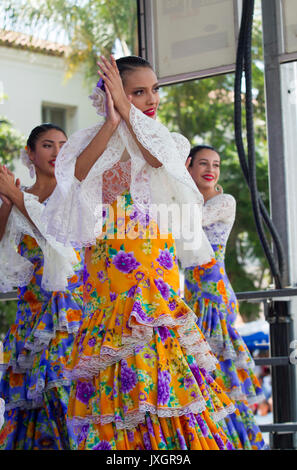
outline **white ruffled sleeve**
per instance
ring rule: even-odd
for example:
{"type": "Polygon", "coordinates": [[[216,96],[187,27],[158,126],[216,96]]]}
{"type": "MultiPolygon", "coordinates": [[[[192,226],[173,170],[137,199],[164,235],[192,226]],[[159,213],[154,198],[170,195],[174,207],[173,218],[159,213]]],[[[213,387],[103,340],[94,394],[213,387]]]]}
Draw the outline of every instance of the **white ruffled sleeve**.
{"type": "MultiPolygon", "coordinates": [[[[163,166],[156,168],[151,167],[144,159],[136,143],[131,141],[128,134],[121,134],[130,154],[138,155],[138,159],[132,160],[132,173],[131,194],[134,202],[148,200],[152,203],[157,214],[167,209],[173,215],[169,216],[170,223],[169,227],[172,231],[176,244],[178,256],[183,267],[193,265],[193,263],[202,264],[209,262],[214,255],[212,248],[202,228],[202,209],[204,201],[194,182],[185,166],[185,162],[189,154],[190,144],[186,138],[176,133],[170,133],[168,129],[159,122],[148,117],[131,104],[130,122],[137,139],[163,166]],[[147,197],[143,192],[147,191],[147,197]]],[[[162,220],[157,216],[158,225],[162,228],[162,220]]]]}
{"type": "Polygon", "coordinates": [[[62,148],[57,157],[55,165],[55,173],[57,181],[57,185],[47,205],[43,215],[43,221],[46,226],[46,231],[64,245],[71,245],[78,248],[94,244],[102,229],[102,174],[119,160],[124,149],[123,145],[116,131],[112,136],[106,149],[90,170],[86,178],[80,182],[75,176],[75,164],[78,157],[96,135],[102,126],[102,122],[87,129],[80,130],[72,135],[62,148]]]}
{"type": "Polygon", "coordinates": [[[31,224],[23,214],[14,206],[11,211],[6,228],[5,233],[0,243],[0,255],[1,259],[0,278],[0,290],[7,293],[17,286],[21,287],[29,283],[33,275],[34,267],[32,263],[18,253],[18,245],[23,235],[27,234],[35,239],[43,252],[44,260],[43,273],[41,285],[45,290],[52,291],[62,291],[66,290],[68,283],[68,279],[75,274],[74,267],[78,262],[77,256],[72,247],[65,247],[51,237],[45,234],[45,228],[42,222],[42,213],[45,206],[39,202],[37,197],[31,194],[24,192],[24,203],[27,211],[35,227],[31,224]]]}
{"type": "Polygon", "coordinates": [[[219,222],[223,222],[229,224],[233,224],[235,218],[236,206],[236,202],[233,196],[229,194],[219,194],[206,202],[203,208],[203,217],[202,221],[204,226],[208,226],[215,223],[219,222]]]}

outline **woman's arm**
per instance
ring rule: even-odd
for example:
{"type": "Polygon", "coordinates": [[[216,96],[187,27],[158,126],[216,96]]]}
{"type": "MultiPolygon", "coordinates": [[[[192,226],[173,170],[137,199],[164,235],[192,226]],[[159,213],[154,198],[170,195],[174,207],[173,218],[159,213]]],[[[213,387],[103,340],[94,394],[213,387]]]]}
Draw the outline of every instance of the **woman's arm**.
{"type": "Polygon", "coordinates": [[[98,159],[102,155],[106,148],[110,139],[117,128],[121,118],[119,114],[115,109],[110,93],[106,93],[107,99],[107,117],[105,122],[91,142],[89,144],[79,156],[76,161],[75,172],[75,177],[80,181],[86,178],[90,170],[95,163],[98,159]]]}
{"type": "Polygon", "coordinates": [[[84,180],[92,167],[105,150],[110,139],[117,127],[117,125],[114,125],[107,120],[100,129],[96,135],[90,143],[79,156],[76,161],[75,170],[75,177],[80,181],[84,180]]]}
{"type": "Polygon", "coordinates": [[[143,156],[149,165],[155,168],[162,166],[162,163],[156,158],[146,149],[142,146],[134,132],[130,122],[130,114],[131,104],[128,98],[125,93],[120,75],[117,66],[115,59],[111,55],[111,64],[103,57],[101,57],[104,63],[99,64],[104,73],[98,72],[104,81],[107,94],[111,94],[114,103],[117,110],[125,122],[130,132],[142,153],[143,156]]]}
{"type": "MultiPolygon", "coordinates": [[[[14,175],[10,172],[4,167],[0,167],[0,193],[5,196],[11,201],[11,205],[15,205],[20,211],[30,222],[30,223],[34,225],[30,218],[25,206],[24,201],[24,196],[19,186],[19,184],[15,184],[14,179],[14,175]]],[[[3,218],[7,217],[6,218],[6,222],[7,224],[8,217],[12,207],[11,207],[7,215],[7,210],[3,209],[3,218]]],[[[2,234],[2,238],[5,231],[5,228],[2,234]]]]}
{"type": "Polygon", "coordinates": [[[12,203],[10,203],[8,204],[3,202],[0,208],[0,241],[1,241],[4,235],[6,228],[7,223],[12,207],[12,203]]]}
{"type": "MultiPolygon", "coordinates": [[[[0,197],[2,201],[2,205],[0,207],[0,241],[1,241],[5,233],[7,222],[12,209],[13,205],[12,201],[6,196],[0,193],[0,197]]],[[[0,169],[3,169],[9,175],[14,179],[13,174],[5,167],[1,167],[0,165],[0,169]]],[[[20,186],[20,180],[17,178],[15,185],[18,189],[20,186]]]]}

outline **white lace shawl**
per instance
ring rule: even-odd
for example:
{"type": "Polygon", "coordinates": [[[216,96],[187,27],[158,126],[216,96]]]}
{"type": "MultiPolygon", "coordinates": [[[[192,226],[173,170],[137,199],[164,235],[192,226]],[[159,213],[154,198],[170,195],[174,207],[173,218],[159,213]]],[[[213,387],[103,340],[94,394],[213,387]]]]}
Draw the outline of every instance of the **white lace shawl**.
{"type": "Polygon", "coordinates": [[[41,285],[45,290],[52,291],[64,291],[68,283],[68,278],[74,275],[74,271],[73,266],[78,262],[75,251],[70,247],[65,247],[60,244],[50,236],[45,234],[45,230],[41,221],[41,216],[45,206],[39,202],[37,197],[24,191],[24,203],[27,211],[35,227],[26,218],[14,205],[12,209],[7,222],[5,233],[0,243],[0,257],[1,261],[0,272],[0,292],[8,292],[17,286],[21,287],[27,285],[31,280],[34,270],[34,265],[27,259],[18,253],[18,246],[23,235],[27,234],[34,238],[37,242],[43,253],[44,261],[43,273],[41,285]]]}
{"type": "MultiPolygon", "coordinates": [[[[152,205],[166,205],[175,204],[180,209],[182,229],[178,237],[174,231],[178,256],[183,266],[207,263],[214,254],[202,228],[202,214],[203,198],[185,167],[185,162],[191,147],[187,139],[179,134],[169,132],[167,128],[160,123],[146,116],[132,105],[130,113],[130,122],[139,143],[163,164],[160,168],[153,168],[147,163],[124,121],[121,121],[116,132],[112,136],[106,149],[93,166],[85,179],[80,182],[74,176],[76,159],[95,136],[103,123],[75,132],[62,148],[56,160],[55,168],[57,185],[46,207],[43,217],[48,233],[63,244],[77,247],[94,245],[102,229],[102,203],[104,199],[103,173],[113,168],[120,159],[126,147],[131,159],[131,171],[130,192],[134,203],[139,210],[154,215],[152,205]]],[[[114,188],[113,200],[119,195],[119,188],[114,188]]],[[[175,220],[170,224],[174,225],[175,220]]],[[[110,197],[110,187],[108,191],[110,197]]]]}
{"type": "Polygon", "coordinates": [[[0,431],[4,423],[5,404],[4,400],[1,397],[0,400],[0,431]]]}
{"type": "Polygon", "coordinates": [[[209,241],[212,245],[217,244],[226,245],[229,236],[234,223],[236,210],[236,202],[233,196],[228,194],[219,194],[206,202],[203,208],[203,213],[202,224],[209,241]]]}

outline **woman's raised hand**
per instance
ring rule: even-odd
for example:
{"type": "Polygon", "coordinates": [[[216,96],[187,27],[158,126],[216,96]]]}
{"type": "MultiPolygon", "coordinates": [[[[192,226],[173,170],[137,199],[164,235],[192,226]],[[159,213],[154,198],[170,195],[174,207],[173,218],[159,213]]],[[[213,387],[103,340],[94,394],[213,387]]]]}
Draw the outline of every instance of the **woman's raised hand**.
{"type": "Polygon", "coordinates": [[[118,111],[115,109],[113,100],[110,92],[108,88],[109,87],[105,85],[106,99],[108,100],[106,101],[107,107],[107,120],[113,127],[117,128],[118,124],[120,123],[121,117],[118,111]]]}
{"type": "Polygon", "coordinates": [[[103,56],[101,56],[101,62],[97,62],[101,70],[98,71],[98,73],[103,80],[104,80],[105,88],[109,91],[114,104],[115,109],[122,115],[123,112],[130,108],[130,102],[125,93],[123,86],[122,80],[115,60],[112,55],[110,62],[103,56]]]}
{"type": "Polygon", "coordinates": [[[15,179],[14,175],[5,165],[1,166],[0,164],[0,197],[3,202],[4,203],[9,206],[13,204],[9,198],[9,196],[10,192],[15,188],[20,188],[20,181],[17,177],[16,182],[15,179]]]}

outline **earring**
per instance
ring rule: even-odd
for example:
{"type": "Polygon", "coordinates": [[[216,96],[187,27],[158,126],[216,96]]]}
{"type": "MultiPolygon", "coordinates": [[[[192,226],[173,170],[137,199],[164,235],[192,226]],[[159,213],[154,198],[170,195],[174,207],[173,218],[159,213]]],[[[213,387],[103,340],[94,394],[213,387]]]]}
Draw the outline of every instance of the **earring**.
{"type": "Polygon", "coordinates": [[[221,194],[223,193],[223,189],[221,185],[218,184],[215,189],[217,189],[215,190],[221,194]]]}
{"type": "Polygon", "coordinates": [[[36,173],[35,172],[35,168],[33,164],[31,163],[29,166],[29,171],[30,177],[33,179],[34,178],[36,173]]]}

